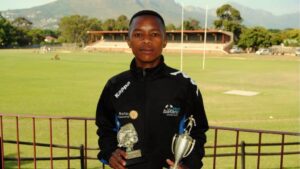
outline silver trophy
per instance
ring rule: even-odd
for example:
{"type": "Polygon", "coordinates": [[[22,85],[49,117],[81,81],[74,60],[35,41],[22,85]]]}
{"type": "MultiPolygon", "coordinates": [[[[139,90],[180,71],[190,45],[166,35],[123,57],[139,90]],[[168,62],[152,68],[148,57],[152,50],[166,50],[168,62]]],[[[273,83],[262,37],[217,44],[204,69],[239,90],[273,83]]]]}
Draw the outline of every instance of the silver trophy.
{"type": "Polygon", "coordinates": [[[173,137],[171,149],[172,149],[172,153],[174,154],[175,163],[173,167],[170,168],[172,169],[178,169],[178,165],[182,158],[184,158],[188,156],[192,151],[195,145],[195,141],[190,135],[191,130],[193,126],[196,126],[196,123],[194,117],[193,119],[193,115],[192,115],[185,121],[188,121],[187,127],[184,129],[184,133],[182,134],[175,134],[173,137]]]}
{"type": "Polygon", "coordinates": [[[132,123],[129,123],[121,127],[117,135],[118,145],[118,147],[121,147],[126,148],[126,154],[127,152],[126,161],[126,167],[131,166],[135,164],[139,163],[143,161],[141,150],[134,150],[133,148],[135,143],[136,144],[138,141],[138,136],[136,131],[132,123]]]}

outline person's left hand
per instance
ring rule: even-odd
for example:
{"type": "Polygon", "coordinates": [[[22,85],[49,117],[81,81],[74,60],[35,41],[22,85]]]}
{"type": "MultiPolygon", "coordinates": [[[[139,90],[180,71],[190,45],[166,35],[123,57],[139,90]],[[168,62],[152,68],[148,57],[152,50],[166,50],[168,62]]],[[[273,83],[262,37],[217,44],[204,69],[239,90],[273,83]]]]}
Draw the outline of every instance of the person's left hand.
{"type": "MultiPolygon", "coordinates": [[[[172,167],[173,167],[175,163],[169,159],[166,160],[166,161],[169,166],[172,167]]],[[[178,167],[178,169],[187,169],[189,168],[183,165],[184,164],[179,164],[178,167]]]]}

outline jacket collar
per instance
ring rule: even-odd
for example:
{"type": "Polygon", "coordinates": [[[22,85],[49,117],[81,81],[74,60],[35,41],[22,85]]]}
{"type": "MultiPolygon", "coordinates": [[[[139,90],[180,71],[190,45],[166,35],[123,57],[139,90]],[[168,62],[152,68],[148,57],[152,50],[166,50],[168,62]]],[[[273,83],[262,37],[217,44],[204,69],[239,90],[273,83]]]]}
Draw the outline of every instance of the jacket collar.
{"type": "Polygon", "coordinates": [[[143,69],[136,66],[136,63],[135,58],[131,61],[130,68],[131,73],[132,71],[133,76],[137,78],[138,79],[153,79],[163,76],[165,71],[164,71],[166,66],[164,62],[164,58],[162,54],[160,57],[160,62],[156,67],[143,69]]]}

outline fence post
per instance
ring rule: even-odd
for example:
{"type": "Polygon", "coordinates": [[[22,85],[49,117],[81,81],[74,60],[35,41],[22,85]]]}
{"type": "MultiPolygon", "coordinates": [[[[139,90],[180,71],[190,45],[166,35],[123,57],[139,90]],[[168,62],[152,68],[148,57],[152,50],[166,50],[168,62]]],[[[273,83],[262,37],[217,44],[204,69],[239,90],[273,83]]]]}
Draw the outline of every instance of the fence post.
{"type": "Polygon", "coordinates": [[[241,168],[243,169],[247,168],[245,166],[245,159],[246,161],[245,157],[246,153],[245,149],[246,145],[244,141],[242,141],[241,144],[241,168]]]}
{"type": "Polygon", "coordinates": [[[81,169],[84,169],[84,145],[81,144],[80,149],[80,161],[81,169]]]}

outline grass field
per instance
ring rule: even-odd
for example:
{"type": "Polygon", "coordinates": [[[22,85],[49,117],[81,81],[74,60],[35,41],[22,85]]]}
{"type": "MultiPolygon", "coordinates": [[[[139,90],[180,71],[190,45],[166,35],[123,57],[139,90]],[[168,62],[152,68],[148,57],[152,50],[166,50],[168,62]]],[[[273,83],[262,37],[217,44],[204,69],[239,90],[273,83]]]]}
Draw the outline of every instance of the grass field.
{"type": "MultiPolygon", "coordinates": [[[[300,132],[300,58],[292,56],[271,56],[207,54],[205,69],[202,71],[202,54],[185,54],[183,62],[183,71],[195,80],[203,95],[206,111],[210,125],[244,128],[300,132]],[[223,94],[229,90],[242,90],[259,92],[258,95],[249,97],[223,94]]],[[[104,85],[110,77],[128,68],[133,55],[126,53],[87,53],[80,51],[69,52],[64,51],[41,54],[37,53],[33,50],[0,50],[0,112],[6,114],[21,114],[67,116],[94,117],[97,101],[104,85]],[[61,60],[52,60],[55,54],[59,56],[61,60]]],[[[180,67],[180,58],[178,53],[166,53],[165,57],[166,63],[176,68],[180,67]]],[[[65,137],[65,133],[58,132],[65,125],[61,123],[55,122],[54,143],[60,143],[61,137],[65,137]]],[[[291,156],[285,159],[288,168],[300,168],[299,156],[291,156]]],[[[4,129],[5,138],[15,139],[15,125],[6,125],[4,129]]],[[[96,147],[95,126],[90,122],[89,146],[96,147]]],[[[22,140],[30,140],[31,136],[28,125],[20,135],[22,140]]],[[[272,160],[263,162],[263,168],[274,168],[272,162],[278,163],[278,157],[272,160]]],[[[6,148],[5,156],[15,156],[15,147],[6,148]]],[[[47,141],[48,137],[40,129],[39,142],[47,141]]],[[[74,123],[72,129],[76,131],[81,129],[83,125],[74,123]]],[[[41,162],[39,166],[43,168],[49,168],[49,163],[41,162]]],[[[65,168],[65,163],[55,163],[56,168],[65,168]]],[[[25,168],[32,168],[32,162],[21,164],[25,168]]],[[[25,146],[22,150],[22,155],[31,154],[25,146]]],[[[89,168],[97,168],[99,162],[91,163],[89,168]]],[[[81,138],[83,133],[75,132],[73,137],[81,138]]],[[[231,136],[225,136],[221,142],[228,142],[231,136]]],[[[11,168],[15,168],[16,164],[11,162],[6,164],[11,168]]],[[[226,160],[220,159],[220,163],[224,163],[224,167],[219,168],[227,168],[226,160]]],[[[208,133],[208,143],[211,143],[212,133],[208,133]]],[[[42,155],[48,153],[41,149],[38,153],[42,155]]],[[[208,167],[212,159],[205,159],[208,167]]],[[[21,121],[20,125],[26,126],[26,121],[21,121]]],[[[8,119],[7,123],[13,123],[13,119],[8,119]]],[[[248,168],[253,168],[252,164],[247,163],[248,168]]],[[[75,139],[72,144],[80,144],[75,139]]],[[[56,156],[64,152],[57,151],[56,156]]],[[[37,126],[44,126],[42,122],[37,126]]]]}

